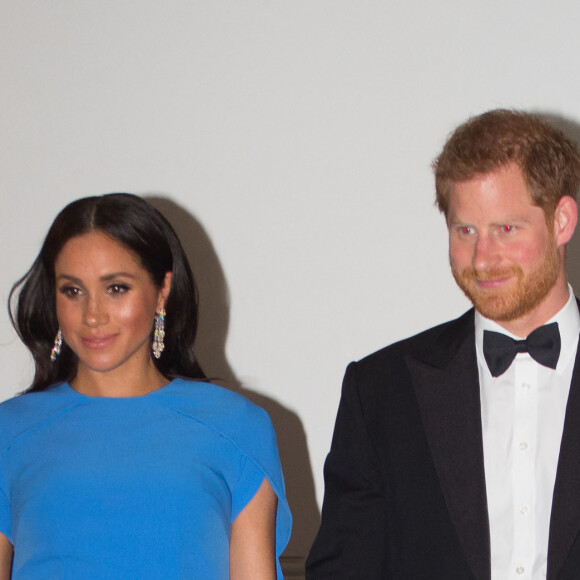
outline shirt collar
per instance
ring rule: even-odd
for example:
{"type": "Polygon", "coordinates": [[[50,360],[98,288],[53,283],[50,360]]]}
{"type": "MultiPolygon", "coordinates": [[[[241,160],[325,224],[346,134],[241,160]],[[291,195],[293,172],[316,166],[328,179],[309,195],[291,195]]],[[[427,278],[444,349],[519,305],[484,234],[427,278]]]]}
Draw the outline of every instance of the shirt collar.
{"type": "MultiPolygon", "coordinates": [[[[575,356],[577,348],[580,329],[580,316],[576,299],[572,288],[568,283],[569,294],[569,298],[565,305],[549,320],[545,324],[557,322],[558,324],[561,340],[561,349],[556,371],[561,372],[567,365],[571,358],[575,356]]],[[[475,335],[477,356],[479,360],[484,360],[483,355],[483,334],[484,330],[499,332],[517,340],[521,340],[521,338],[511,333],[494,321],[485,317],[477,311],[475,313],[475,335]]]]}

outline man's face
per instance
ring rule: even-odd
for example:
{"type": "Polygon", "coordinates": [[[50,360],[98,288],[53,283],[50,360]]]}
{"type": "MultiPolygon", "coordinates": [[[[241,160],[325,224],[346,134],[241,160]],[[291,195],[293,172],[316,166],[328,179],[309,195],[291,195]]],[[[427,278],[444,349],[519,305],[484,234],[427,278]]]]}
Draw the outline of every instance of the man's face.
{"type": "Polygon", "coordinates": [[[562,255],[557,249],[553,228],[548,228],[543,210],[533,204],[521,171],[515,163],[492,172],[466,181],[451,184],[448,217],[450,263],[455,280],[480,313],[493,320],[507,322],[519,319],[535,309],[541,307],[555,285],[560,274],[565,281],[562,265],[562,255]]]}

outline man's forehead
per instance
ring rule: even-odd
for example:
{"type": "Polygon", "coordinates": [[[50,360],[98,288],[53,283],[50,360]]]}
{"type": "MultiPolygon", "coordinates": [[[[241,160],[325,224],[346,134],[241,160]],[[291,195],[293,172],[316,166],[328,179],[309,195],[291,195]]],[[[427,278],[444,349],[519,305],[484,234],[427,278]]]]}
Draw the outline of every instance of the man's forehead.
{"type": "Polygon", "coordinates": [[[510,161],[504,164],[498,165],[487,170],[475,171],[461,179],[451,180],[449,184],[450,190],[454,186],[463,184],[474,181],[480,181],[492,179],[498,176],[509,174],[514,176],[518,176],[525,184],[526,181],[524,173],[518,163],[514,161],[510,161]]]}
{"type": "Polygon", "coordinates": [[[496,192],[499,199],[512,197],[512,194],[517,194],[517,196],[522,202],[527,200],[531,205],[535,205],[533,200],[532,191],[526,180],[521,168],[515,162],[488,172],[479,172],[474,174],[469,178],[457,181],[451,181],[449,185],[449,202],[457,201],[461,194],[467,193],[466,202],[472,197],[474,201],[481,198],[484,193],[496,192]]]}
{"type": "Polygon", "coordinates": [[[479,219],[488,223],[502,223],[506,221],[534,219],[543,214],[543,210],[535,202],[518,166],[513,166],[486,173],[479,173],[469,180],[450,183],[447,222],[453,223],[469,221],[479,219]]]}

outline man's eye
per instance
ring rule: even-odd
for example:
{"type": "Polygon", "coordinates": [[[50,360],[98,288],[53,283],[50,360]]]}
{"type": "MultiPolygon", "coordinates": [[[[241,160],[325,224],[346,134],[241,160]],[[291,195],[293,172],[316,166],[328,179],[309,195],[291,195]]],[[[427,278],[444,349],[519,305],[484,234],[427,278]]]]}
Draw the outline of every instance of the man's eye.
{"type": "Polygon", "coordinates": [[[463,235],[469,235],[473,233],[473,231],[472,227],[468,226],[462,226],[460,229],[460,233],[463,235]]]}
{"type": "Polygon", "coordinates": [[[509,233],[513,231],[514,230],[514,226],[507,224],[506,224],[502,226],[502,231],[505,233],[509,233]]]}

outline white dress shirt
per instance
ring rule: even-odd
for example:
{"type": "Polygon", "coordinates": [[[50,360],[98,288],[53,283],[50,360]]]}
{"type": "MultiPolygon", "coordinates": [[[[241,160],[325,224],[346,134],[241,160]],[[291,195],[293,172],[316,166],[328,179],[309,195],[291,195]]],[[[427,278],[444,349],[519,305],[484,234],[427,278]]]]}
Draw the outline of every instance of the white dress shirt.
{"type": "Polygon", "coordinates": [[[549,527],[553,493],[566,407],[580,330],[580,316],[574,295],[570,287],[570,298],[564,307],[547,323],[558,322],[561,339],[561,351],[556,369],[546,368],[535,361],[526,353],[518,353],[513,363],[504,374],[495,378],[490,373],[483,354],[483,330],[492,330],[519,339],[494,322],[475,312],[476,347],[480,386],[485,476],[490,527],[492,580],[545,580],[546,576],[549,527]]]}

